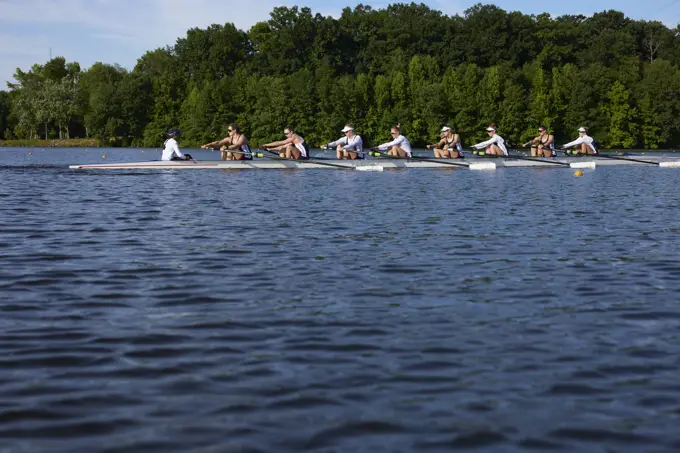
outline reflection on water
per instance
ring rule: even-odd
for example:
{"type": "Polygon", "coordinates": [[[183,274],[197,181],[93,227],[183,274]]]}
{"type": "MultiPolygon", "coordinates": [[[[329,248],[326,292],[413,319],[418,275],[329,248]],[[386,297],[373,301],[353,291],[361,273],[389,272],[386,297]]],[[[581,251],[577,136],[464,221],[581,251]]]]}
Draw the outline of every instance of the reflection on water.
{"type": "MultiPolygon", "coordinates": [[[[576,179],[570,169],[502,169],[492,173],[457,170],[413,170],[370,173],[317,170],[295,171],[77,172],[63,165],[87,160],[82,149],[32,154],[37,163],[0,167],[0,346],[0,451],[398,452],[415,451],[679,451],[680,396],[678,346],[680,326],[679,196],[680,171],[645,167],[601,167],[576,179]]],[[[120,160],[137,160],[130,150],[120,150],[120,160]]]]}

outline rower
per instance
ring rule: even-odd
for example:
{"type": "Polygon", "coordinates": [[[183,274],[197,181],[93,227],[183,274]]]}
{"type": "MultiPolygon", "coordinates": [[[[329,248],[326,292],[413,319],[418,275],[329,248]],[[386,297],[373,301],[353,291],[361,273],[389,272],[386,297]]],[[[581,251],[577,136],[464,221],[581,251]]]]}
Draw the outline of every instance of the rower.
{"type": "Polygon", "coordinates": [[[441,130],[441,140],[435,145],[427,145],[427,149],[434,147],[433,152],[435,158],[462,158],[462,144],[459,135],[453,132],[450,126],[444,126],[441,130]]]}
{"type": "Polygon", "coordinates": [[[221,152],[221,160],[252,160],[252,153],[248,143],[248,139],[241,132],[240,126],[234,123],[228,124],[228,133],[229,135],[221,140],[202,145],[201,148],[206,149],[214,149],[219,148],[221,152]]]}
{"type": "Polygon", "coordinates": [[[575,140],[560,147],[560,149],[566,149],[572,147],[576,149],[570,152],[565,150],[565,154],[582,155],[598,155],[598,147],[597,143],[593,138],[588,135],[588,129],[585,127],[581,127],[578,129],[579,137],[575,140]]]}
{"type": "Polygon", "coordinates": [[[400,126],[396,124],[391,130],[392,141],[383,144],[376,147],[380,150],[388,150],[387,155],[400,158],[410,158],[412,155],[411,145],[407,138],[401,135],[400,130],[400,126]]]}
{"type": "Polygon", "coordinates": [[[525,147],[531,144],[531,156],[546,157],[555,157],[554,144],[554,136],[547,133],[547,129],[543,126],[539,126],[538,131],[539,136],[521,145],[525,147]]]}
{"type": "Polygon", "coordinates": [[[181,152],[178,145],[178,141],[181,135],[181,131],[176,128],[171,128],[167,134],[168,138],[164,143],[164,148],[161,159],[163,161],[191,160],[194,158],[188,153],[186,155],[181,152]]]}
{"type": "Polygon", "coordinates": [[[473,149],[477,150],[485,148],[485,154],[489,155],[502,156],[507,156],[508,152],[506,147],[505,140],[499,135],[496,132],[495,126],[492,123],[486,130],[490,137],[490,139],[472,146],[473,149]]]}
{"type": "Polygon", "coordinates": [[[304,138],[295,133],[294,129],[288,125],[284,130],[284,134],[287,138],[281,141],[273,142],[260,146],[264,149],[272,149],[279,152],[279,157],[287,159],[302,160],[308,160],[310,157],[309,147],[305,141],[304,138]]]}
{"type": "Polygon", "coordinates": [[[354,133],[354,127],[348,124],[342,130],[345,136],[333,142],[320,146],[323,148],[331,148],[336,147],[336,158],[340,160],[345,159],[351,160],[364,159],[363,145],[362,138],[354,133]]]}

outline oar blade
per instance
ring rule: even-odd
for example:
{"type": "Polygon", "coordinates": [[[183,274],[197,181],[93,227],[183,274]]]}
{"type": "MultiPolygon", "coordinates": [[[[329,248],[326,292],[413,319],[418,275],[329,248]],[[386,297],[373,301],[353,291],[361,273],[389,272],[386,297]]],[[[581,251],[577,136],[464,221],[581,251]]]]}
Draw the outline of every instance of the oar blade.
{"type": "Polygon", "coordinates": [[[381,166],[371,165],[366,165],[364,166],[358,166],[354,168],[358,171],[375,172],[382,172],[385,168],[381,166]]]}
{"type": "Polygon", "coordinates": [[[488,171],[492,171],[497,169],[496,164],[492,162],[487,162],[483,163],[473,163],[469,164],[468,168],[471,170],[488,171]]]}
{"type": "Polygon", "coordinates": [[[661,167],[670,168],[680,168],[680,159],[677,160],[679,161],[673,161],[659,162],[659,166],[661,167]]]}
{"type": "Polygon", "coordinates": [[[596,162],[594,161],[591,161],[587,162],[574,162],[570,163],[570,167],[572,168],[581,169],[595,169],[596,167],[596,162]]]}

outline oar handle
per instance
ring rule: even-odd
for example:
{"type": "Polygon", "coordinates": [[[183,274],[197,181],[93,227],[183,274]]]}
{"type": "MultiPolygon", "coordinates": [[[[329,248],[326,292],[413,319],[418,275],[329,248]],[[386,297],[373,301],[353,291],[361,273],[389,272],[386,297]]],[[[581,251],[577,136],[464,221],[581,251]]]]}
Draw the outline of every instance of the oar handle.
{"type": "Polygon", "coordinates": [[[469,153],[476,156],[483,157],[484,157],[486,153],[485,152],[484,150],[479,150],[475,148],[470,148],[469,150],[465,150],[462,152],[467,153],[469,153]]]}
{"type": "Polygon", "coordinates": [[[259,149],[260,149],[266,152],[276,156],[279,156],[279,152],[277,151],[272,151],[268,149],[260,147],[259,149]]]}
{"type": "Polygon", "coordinates": [[[263,157],[263,155],[262,153],[258,153],[251,151],[250,153],[237,150],[228,150],[224,152],[228,152],[242,155],[250,155],[253,157],[263,157]]]}

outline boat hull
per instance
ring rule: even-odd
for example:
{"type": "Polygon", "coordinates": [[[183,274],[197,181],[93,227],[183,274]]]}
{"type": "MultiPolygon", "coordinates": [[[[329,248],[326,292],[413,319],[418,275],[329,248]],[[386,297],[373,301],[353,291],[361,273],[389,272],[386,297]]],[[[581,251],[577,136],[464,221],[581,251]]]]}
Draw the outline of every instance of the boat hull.
{"type": "MultiPolygon", "coordinates": [[[[465,164],[480,163],[494,163],[496,167],[547,168],[569,168],[555,163],[562,163],[566,164],[594,162],[598,166],[626,166],[654,165],[638,162],[614,159],[596,158],[568,158],[554,159],[547,162],[532,160],[506,158],[488,159],[446,159],[423,161],[418,160],[378,159],[353,161],[343,160],[323,160],[318,163],[306,161],[262,160],[240,161],[160,161],[80,165],[73,165],[68,168],[83,170],[184,170],[207,169],[234,170],[261,169],[336,169],[340,166],[357,167],[381,167],[385,169],[416,168],[437,168],[448,169],[465,168],[465,164]]],[[[664,162],[674,164],[680,164],[680,158],[658,157],[645,157],[641,160],[660,163],[664,162]]]]}

